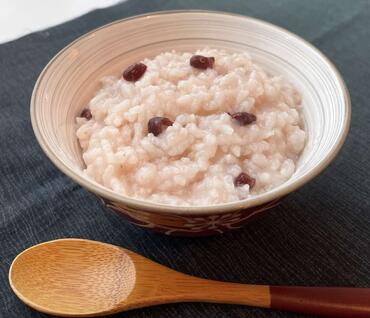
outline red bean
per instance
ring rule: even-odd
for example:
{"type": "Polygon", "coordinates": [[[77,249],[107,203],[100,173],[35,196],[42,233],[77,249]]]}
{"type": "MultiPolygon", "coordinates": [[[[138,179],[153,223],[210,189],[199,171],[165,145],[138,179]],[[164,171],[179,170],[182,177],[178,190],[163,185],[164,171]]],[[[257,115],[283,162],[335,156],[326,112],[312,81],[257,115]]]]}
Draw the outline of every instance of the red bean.
{"type": "Polygon", "coordinates": [[[239,112],[232,114],[228,113],[231,117],[232,119],[236,120],[239,124],[243,126],[248,125],[252,123],[257,119],[255,115],[250,113],[244,112],[239,112]]]}
{"type": "Polygon", "coordinates": [[[145,64],[141,63],[137,63],[130,65],[123,73],[123,78],[128,81],[134,82],[140,79],[146,71],[147,67],[145,64]]]}
{"type": "Polygon", "coordinates": [[[256,179],[243,172],[236,177],[234,181],[234,185],[237,187],[242,186],[246,184],[248,184],[251,190],[255,184],[256,183],[256,179]]]}
{"type": "Polygon", "coordinates": [[[90,110],[91,109],[86,108],[84,109],[83,109],[80,115],[80,117],[87,118],[85,119],[90,120],[92,118],[92,114],[90,110]]]}
{"type": "Polygon", "coordinates": [[[148,131],[149,133],[153,133],[154,136],[157,136],[165,130],[168,126],[172,126],[173,124],[173,122],[169,119],[165,117],[152,117],[148,122],[148,131]]]}
{"type": "Polygon", "coordinates": [[[190,65],[195,68],[200,69],[214,68],[213,67],[215,61],[215,58],[213,57],[207,57],[199,55],[195,55],[191,57],[190,61],[190,65]]]}

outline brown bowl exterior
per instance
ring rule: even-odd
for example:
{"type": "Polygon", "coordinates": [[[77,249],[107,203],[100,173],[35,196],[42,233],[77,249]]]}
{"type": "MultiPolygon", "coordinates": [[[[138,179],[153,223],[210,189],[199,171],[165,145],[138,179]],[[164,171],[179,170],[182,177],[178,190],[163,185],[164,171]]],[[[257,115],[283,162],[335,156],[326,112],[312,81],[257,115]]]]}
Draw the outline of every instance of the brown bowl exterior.
{"type": "Polygon", "coordinates": [[[254,206],[249,208],[236,210],[228,213],[220,214],[209,214],[197,216],[193,214],[186,214],[182,215],[162,213],[156,213],[149,211],[140,210],[131,208],[121,203],[111,201],[105,198],[99,197],[105,206],[116,212],[130,222],[141,227],[155,231],[163,234],[175,236],[185,236],[190,237],[209,236],[223,233],[230,230],[239,229],[247,223],[266,212],[267,210],[276,206],[281,202],[281,197],[272,201],[258,206],[254,206]]]}

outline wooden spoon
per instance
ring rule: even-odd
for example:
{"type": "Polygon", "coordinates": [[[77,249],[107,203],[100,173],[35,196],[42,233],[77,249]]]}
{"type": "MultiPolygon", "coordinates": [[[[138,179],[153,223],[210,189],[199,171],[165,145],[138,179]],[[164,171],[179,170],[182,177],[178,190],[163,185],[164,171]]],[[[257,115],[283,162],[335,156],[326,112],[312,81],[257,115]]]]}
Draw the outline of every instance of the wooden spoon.
{"type": "Polygon", "coordinates": [[[277,287],[265,285],[250,285],[212,281],[180,273],[149,260],[128,250],[112,245],[94,241],[79,239],[62,239],[47,242],[34,246],[24,251],[15,258],[10,269],[9,278],[12,289],[23,302],[35,309],[45,313],[61,316],[99,316],[137,308],[160,304],[182,302],[208,302],[237,304],[285,310],[331,317],[370,317],[370,289],[364,288],[287,287],[277,287]]]}

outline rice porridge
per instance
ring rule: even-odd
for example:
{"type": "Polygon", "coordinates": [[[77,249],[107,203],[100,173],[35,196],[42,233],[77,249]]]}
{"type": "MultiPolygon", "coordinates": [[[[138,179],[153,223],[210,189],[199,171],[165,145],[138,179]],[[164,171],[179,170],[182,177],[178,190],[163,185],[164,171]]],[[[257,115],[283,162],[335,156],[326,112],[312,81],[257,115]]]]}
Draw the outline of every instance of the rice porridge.
{"type": "Polygon", "coordinates": [[[247,53],[234,53],[213,49],[203,49],[192,53],[166,52],[127,67],[120,79],[111,77],[102,79],[102,87],[77,119],[78,128],[77,134],[86,167],[84,173],[97,182],[125,196],[174,205],[211,205],[245,199],[273,188],[288,180],[294,172],[296,163],[304,147],[306,135],[302,125],[301,96],[294,86],[279,76],[273,76],[254,63],[247,53]]]}

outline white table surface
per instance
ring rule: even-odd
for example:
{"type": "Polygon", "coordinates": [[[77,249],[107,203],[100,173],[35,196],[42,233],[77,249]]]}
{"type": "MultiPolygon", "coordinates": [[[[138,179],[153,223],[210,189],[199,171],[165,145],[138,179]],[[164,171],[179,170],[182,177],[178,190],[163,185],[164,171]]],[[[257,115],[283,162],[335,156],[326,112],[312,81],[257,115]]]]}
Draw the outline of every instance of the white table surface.
{"type": "Polygon", "coordinates": [[[122,1],[123,0],[0,0],[0,43],[2,43],[13,40],[30,33],[48,28],[75,18],[95,9],[107,7],[122,1]]]}

